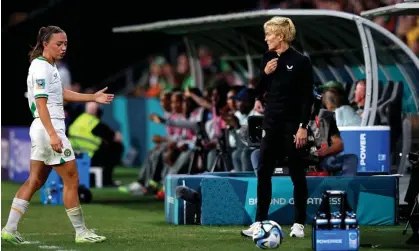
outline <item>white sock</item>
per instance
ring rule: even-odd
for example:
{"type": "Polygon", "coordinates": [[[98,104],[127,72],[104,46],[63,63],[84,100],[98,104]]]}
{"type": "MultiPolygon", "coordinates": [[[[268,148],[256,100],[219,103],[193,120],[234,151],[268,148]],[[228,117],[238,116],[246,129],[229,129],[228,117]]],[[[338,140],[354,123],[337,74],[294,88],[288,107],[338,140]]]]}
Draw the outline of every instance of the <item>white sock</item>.
{"type": "Polygon", "coordinates": [[[76,235],[78,235],[82,233],[86,230],[85,222],[82,209],[81,206],[79,206],[74,208],[68,209],[66,211],[68,216],[76,232],[76,235]]]}
{"type": "Polygon", "coordinates": [[[18,224],[22,216],[26,211],[29,205],[28,201],[17,198],[14,198],[12,204],[7,223],[5,227],[6,231],[13,232],[17,230],[17,228],[18,224]]]}

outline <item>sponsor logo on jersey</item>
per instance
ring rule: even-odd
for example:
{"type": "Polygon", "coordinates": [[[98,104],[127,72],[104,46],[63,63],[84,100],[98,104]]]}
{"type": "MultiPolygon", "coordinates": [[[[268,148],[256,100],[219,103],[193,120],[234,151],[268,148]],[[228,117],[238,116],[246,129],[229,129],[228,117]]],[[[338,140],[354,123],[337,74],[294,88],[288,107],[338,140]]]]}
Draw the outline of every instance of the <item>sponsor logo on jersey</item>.
{"type": "Polygon", "coordinates": [[[36,79],[36,88],[39,89],[45,89],[45,79],[36,79]]]}

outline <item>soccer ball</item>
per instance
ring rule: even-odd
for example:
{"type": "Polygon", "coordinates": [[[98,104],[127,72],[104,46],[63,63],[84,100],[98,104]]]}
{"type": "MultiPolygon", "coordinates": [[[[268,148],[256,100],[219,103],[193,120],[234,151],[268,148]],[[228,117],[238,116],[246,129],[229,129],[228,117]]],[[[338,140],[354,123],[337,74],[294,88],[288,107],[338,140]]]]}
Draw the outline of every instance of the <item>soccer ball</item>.
{"type": "Polygon", "coordinates": [[[256,230],[254,232],[253,236],[253,240],[257,247],[261,248],[262,249],[269,249],[278,248],[282,243],[283,239],[283,235],[281,227],[277,223],[273,221],[268,220],[260,223],[256,230]]]}

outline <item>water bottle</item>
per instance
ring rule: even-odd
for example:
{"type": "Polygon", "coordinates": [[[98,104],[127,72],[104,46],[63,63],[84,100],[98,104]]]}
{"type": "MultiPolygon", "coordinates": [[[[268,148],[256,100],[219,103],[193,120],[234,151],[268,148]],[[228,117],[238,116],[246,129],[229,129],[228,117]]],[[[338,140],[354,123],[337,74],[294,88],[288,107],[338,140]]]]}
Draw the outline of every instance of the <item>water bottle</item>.
{"type": "Polygon", "coordinates": [[[50,184],[48,184],[45,190],[46,196],[46,202],[45,200],[44,204],[50,204],[55,205],[60,204],[61,193],[59,192],[62,190],[63,186],[62,184],[58,184],[54,181],[51,181],[50,184]]]}
{"type": "Polygon", "coordinates": [[[48,183],[45,189],[46,196],[46,202],[45,200],[44,204],[55,204],[54,197],[55,196],[53,196],[56,191],[55,186],[55,181],[51,181],[49,185],[48,183]]]}
{"type": "Polygon", "coordinates": [[[356,214],[352,212],[346,212],[345,225],[347,230],[348,229],[356,229],[358,226],[356,216],[356,214]]]}
{"type": "Polygon", "coordinates": [[[324,230],[328,228],[328,221],[326,217],[326,214],[322,213],[320,213],[316,218],[315,220],[316,224],[316,229],[319,229],[324,230]]]}
{"type": "Polygon", "coordinates": [[[340,227],[340,225],[342,221],[340,212],[336,212],[332,213],[330,221],[331,224],[333,229],[341,228],[340,227]]]}

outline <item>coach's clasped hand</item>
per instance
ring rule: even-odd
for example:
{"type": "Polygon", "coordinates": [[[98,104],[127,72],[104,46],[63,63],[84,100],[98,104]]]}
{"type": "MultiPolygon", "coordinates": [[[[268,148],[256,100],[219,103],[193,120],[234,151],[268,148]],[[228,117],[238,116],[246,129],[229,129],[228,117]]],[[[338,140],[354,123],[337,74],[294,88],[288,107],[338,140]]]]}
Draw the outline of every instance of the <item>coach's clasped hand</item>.
{"type": "Polygon", "coordinates": [[[270,74],[276,70],[277,66],[277,64],[278,58],[273,58],[275,59],[270,60],[266,65],[264,70],[265,74],[269,75],[270,74]]]}
{"type": "Polygon", "coordinates": [[[295,138],[294,142],[295,142],[297,150],[303,147],[307,142],[307,129],[303,128],[300,127],[297,132],[295,138]]]}

